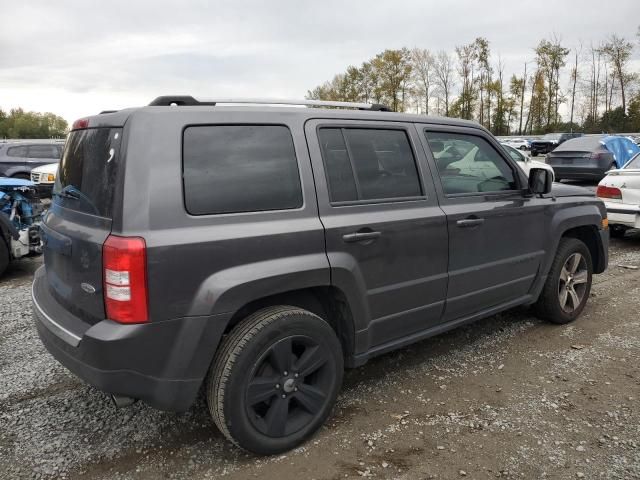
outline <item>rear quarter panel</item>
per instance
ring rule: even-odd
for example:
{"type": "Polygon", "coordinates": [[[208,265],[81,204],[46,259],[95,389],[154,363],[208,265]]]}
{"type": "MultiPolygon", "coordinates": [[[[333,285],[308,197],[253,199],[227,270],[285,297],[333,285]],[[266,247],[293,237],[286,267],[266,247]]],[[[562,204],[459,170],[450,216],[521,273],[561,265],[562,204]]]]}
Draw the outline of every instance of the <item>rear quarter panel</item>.
{"type": "Polygon", "coordinates": [[[612,199],[607,199],[607,202],[618,203],[622,203],[634,205],[640,205],[640,170],[636,170],[632,172],[626,172],[622,169],[621,174],[613,175],[608,175],[598,184],[600,185],[619,188],[622,194],[622,200],[612,199]]]}
{"type": "MultiPolygon", "coordinates": [[[[312,174],[301,121],[294,115],[276,112],[214,112],[205,109],[184,107],[179,110],[157,107],[138,111],[129,118],[124,133],[126,169],[122,216],[114,221],[114,233],[145,237],[147,252],[150,318],[155,321],[179,317],[234,312],[248,302],[269,295],[300,288],[330,284],[329,266],[324,247],[324,233],[318,215],[312,174]],[[304,202],[302,208],[294,210],[194,216],[187,213],[183,199],[182,170],[182,129],[189,125],[237,124],[238,123],[287,125],[292,134],[300,172],[304,202]]],[[[239,191],[248,186],[238,184],[239,191]]]]}

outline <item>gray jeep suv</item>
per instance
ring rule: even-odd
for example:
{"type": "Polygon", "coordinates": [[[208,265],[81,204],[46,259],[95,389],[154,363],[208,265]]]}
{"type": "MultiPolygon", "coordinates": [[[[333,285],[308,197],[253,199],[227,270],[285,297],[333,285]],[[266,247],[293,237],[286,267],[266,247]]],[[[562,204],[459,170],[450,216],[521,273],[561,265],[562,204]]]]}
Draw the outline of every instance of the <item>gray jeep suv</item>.
{"type": "MultiPolygon", "coordinates": [[[[55,186],[53,203],[43,222],[44,266],[37,271],[33,284],[34,320],[43,344],[66,368],[110,395],[121,405],[140,399],[157,408],[179,412],[189,408],[203,388],[213,420],[228,439],[249,451],[269,455],[295,447],[313,434],[328,417],[340,389],[344,367],[358,367],[375,356],[519,305],[534,305],[540,317],[562,324],[578,318],[588,299],[593,273],[604,272],[607,262],[608,236],[605,205],[590,192],[575,186],[553,184],[547,171],[533,168],[528,178],[487,130],[469,121],[392,113],[377,105],[331,103],[332,109],[234,105],[221,107],[222,101],[199,102],[191,97],[160,97],[150,106],[97,115],[77,121],[68,137],[55,186]]],[[[314,108],[323,102],[297,102],[314,108]]]]}

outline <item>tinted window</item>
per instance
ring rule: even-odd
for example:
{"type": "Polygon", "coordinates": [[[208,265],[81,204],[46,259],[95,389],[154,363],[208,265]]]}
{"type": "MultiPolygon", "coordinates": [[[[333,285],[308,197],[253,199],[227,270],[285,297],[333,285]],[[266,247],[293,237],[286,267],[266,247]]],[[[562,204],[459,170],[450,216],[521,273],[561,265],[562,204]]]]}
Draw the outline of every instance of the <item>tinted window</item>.
{"type": "Polygon", "coordinates": [[[413,197],[422,195],[416,164],[406,133],[402,130],[379,129],[335,128],[321,128],[319,135],[329,187],[330,197],[332,202],[413,197]]]}
{"type": "Polygon", "coordinates": [[[31,158],[55,159],[59,158],[59,151],[57,145],[30,145],[28,148],[28,157],[31,158]]]}
{"type": "Polygon", "coordinates": [[[59,203],[68,208],[105,217],[111,217],[112,209],[114,186],[119,165],[119,148],[122,129],[110,128],[95,128],[73,131],[69,134],[60,164],[54,187],[54,202],[59,203]]]}
{"type": "Polygon", "coordinates": [[[482,192],[491,192],[516,189],[517,185],[514,174],[511,168],[501,155],[484,139],[478,136],[455,133],[425,132],[426,137],[432,151],[445,194],[449,195],[482,192]]]}
{"type": "Polygon", "coordinates": [[[191,214],[213,214],[299,208],[302,204],[302,194],[298,168],[291,133],[285,126],[242,125],[238,126],[197,126],[185,128],[183,142],[183,178],[186,209],[191,214]]]}
{"type": "Polygon", "coordinates": [[[26,157],[27,155],[27,147],[25,146],[18,146],[16,147],[11,147],[7,149],[7,156],[16,157],[26,157]]]}

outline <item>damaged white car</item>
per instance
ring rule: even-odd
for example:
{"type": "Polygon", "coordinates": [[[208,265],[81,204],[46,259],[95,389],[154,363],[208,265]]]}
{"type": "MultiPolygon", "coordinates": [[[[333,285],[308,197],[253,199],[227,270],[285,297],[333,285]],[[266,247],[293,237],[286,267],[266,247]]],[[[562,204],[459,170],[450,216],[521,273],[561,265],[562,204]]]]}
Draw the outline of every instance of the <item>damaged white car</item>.
{"type": "Polygon", "coordinates": [[[597,194],[605,203],[608,215],[611,237],[623,237],[628,229],[640,228],[640,152],[633,157],[621,168],[608,171],[606,176],[598,183],[597,194]]]}

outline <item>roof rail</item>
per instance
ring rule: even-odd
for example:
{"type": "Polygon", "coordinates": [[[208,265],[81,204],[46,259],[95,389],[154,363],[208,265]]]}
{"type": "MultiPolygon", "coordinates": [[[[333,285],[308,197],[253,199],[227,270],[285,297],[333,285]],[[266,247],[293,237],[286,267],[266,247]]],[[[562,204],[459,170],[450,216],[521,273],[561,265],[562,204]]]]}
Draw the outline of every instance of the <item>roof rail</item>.
{"type": "Polygon", "coordinates": [[[218,104],[237,104],[268,105],[290,105],[314,107],[324,107],[345,108],[374,111],[383,111],[388,112],[392,110],[388,107],[381,104],[376,104],[353,102],[325,101],[319,100],[307,100],[260,98],[219,98],[198,100],[191,96],[160,96],[152,101],[148,106],[214,106],[218,104]]]}

